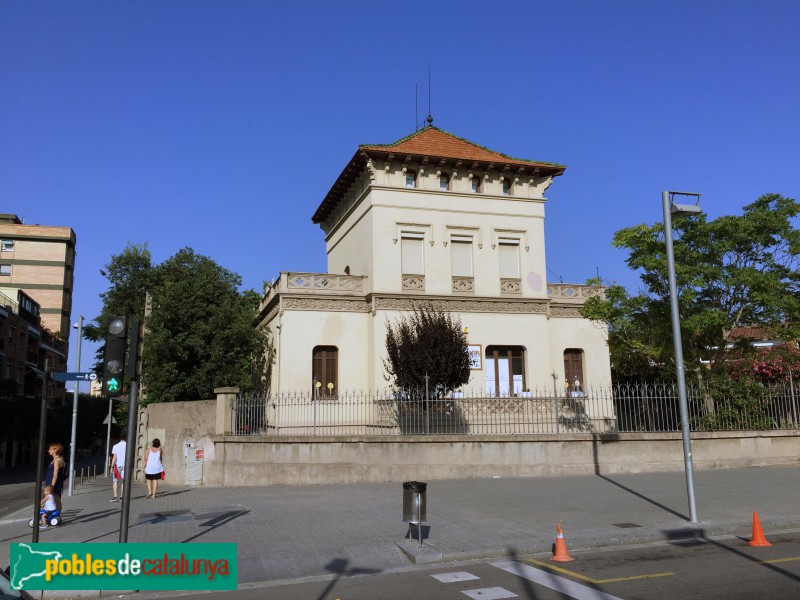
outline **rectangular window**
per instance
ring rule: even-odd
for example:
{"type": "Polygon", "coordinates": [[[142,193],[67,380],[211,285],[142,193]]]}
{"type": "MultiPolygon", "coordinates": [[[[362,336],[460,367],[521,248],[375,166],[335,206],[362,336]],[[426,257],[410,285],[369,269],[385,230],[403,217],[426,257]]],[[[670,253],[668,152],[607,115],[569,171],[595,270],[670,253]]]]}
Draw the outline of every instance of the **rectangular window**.
{"type": "Polygon", "coordinates": [[[449,188],[449,176],[443,173],[440,177],[440,190],[443,191],[447,191],[449,188]]]}
{"type": "Polygon", "coordinates": [[[485,362],[486,374],[486,387],[487,395],[499,397],[519,396],[526,388],[526,381],[524,363],[525,351],[523,347],[513,346],[489,346],[486,350],[485,362]]]}
{"type": "Polygon", "coordinates": [[[312,363],[313,377],[315,384],[315,397],[320,398],[324,398],[333,396],[337,393],[338,379],[338,348],[331,346],[318,346],[313,349],[312,356],[312,363]]]}
{"type": "Polygon", "coordinates": [[[471,180],[471,189],[473,193],[480,193],[481,191],[481,181],[480,177],[476,176],[474,176],[471,180]]]}
{"type": "Polygon", "coordinates": [[[572,396],[582,395],[584,383],[583,364],[583,353],[582,349],[571,348],[573,349],[566,349],[563,354],[564,361],[565,383],[569,385],[568,391],[572,396]]]}
{"type": "Polygon", "coordinates": [[[424,261],[423,246],[424,236],[421,234],[415,234],[403,233],[401,239],[401,262],[402,274],[407,275],[424,275],[424,261]]]}
{"type": "Polygon", "coordinates": [[[13,252],[14,250],[14,241],[12,240],[4,240],[0,241],[0,251],[5,252],[13,252]]]}
{"type": "Polygon", "coordinates": [[[500,278],[512,278],[517,279],[520,277],[519,258],[519,244],[518,240],[499,239],[500,278]]]}
{"type": "Polygon", "coordinates": [[[506,179],[503,180],[502,185],[502,191],[503,195],[511,195],[511,191],[512,189],[510,180],[506,178],[506,179]]]}
{"type": "Polygon", "coordinates": [[[406,188],[416,188],[416,173],[413,171],[407,171],[405,176],[406,184],[406,188]]]}
{"type": "Polygon", "coordinates": [[[465,236],[451,236],[451,265],[453,277],[472,277],[473,273],[472,256],[472,238],[465,236]]]}
{"type": "Polygon", "coordinates": [[[0,265],[0,276],[11,276],[12,272],[12,266],[10,265],[0,265]]]}

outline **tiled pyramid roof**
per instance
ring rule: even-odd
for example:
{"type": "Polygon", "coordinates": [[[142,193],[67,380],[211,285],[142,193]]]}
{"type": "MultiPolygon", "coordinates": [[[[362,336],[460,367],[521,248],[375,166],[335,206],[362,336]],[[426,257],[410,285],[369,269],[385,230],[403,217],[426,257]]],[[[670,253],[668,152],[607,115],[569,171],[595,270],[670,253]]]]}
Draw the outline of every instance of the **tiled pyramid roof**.
{"type": "Polygon", "coordinates": [[[331,213],[343,195],[363,170],[368,159],[388,159],[403,160],[407,158],[432,161],[457,167],[502,170],[513,169],[518,172],[532,173],[536,171],[553,176],[561,175],[566,167],[560,164],[534,161],[512,157],[489,149],[430,125],[390,144],[362,144],[349,163],[341,173],[312,218],[313,223],[320,223],[331,213]]]}
{"type": "Polygon", "coordinates": [[[433,126],[428,126],[412,134],[390,144],[380,145],[362,145],[358,147],[365,152],[376,151],[445,158],[494,163],[533,166],[560,167],[565,169],[564,165],[560,165],[515,158],[489,149],[459,137],[433,126]]]}

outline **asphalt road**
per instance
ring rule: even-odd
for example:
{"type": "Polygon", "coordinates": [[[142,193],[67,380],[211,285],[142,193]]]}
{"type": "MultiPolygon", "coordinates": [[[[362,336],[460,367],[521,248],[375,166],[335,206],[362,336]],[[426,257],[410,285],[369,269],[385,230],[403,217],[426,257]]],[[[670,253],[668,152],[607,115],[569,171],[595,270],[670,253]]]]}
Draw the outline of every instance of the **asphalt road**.
{"type": "Polygon", "coordinates": [[[499,600],[505,598],[518,598],[542,600],[608,600],[739,599],[768,598],[772,600],[795,599],[800,597],[800,532],[772,536],[773,547],[761,548],[750,547],[743,538],[733,537],[571,553],[576,561],[554,563],[545,556],[518,557],[442,565],[427,568],[411,567],[388,573],[353,572],[346,563],[329,566],[337,575],[278,582],[235,592],[203,594],[201,598],[227,600],[376,600],[466,600],[499,600]]]}
{"type": "Polygon", "coordinates": [[[33,500],[34,492],[33,481],[24,483],[8,483],[4,485],[0,485],[0,519],[18,510],[27,506],[33,507],[33,500]]]}

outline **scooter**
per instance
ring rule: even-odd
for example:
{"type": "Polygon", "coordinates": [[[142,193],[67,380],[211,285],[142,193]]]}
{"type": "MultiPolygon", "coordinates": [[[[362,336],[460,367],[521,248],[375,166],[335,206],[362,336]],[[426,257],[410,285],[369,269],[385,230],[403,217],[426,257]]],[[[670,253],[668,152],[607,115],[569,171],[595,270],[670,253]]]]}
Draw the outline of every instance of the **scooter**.
{"type": "MultiPolygon", "coordinates": [[[[63,520],[61,516],[61,510],[57,509],[51,512],[48,520],[47,524],[54,527],[62,524],[63,520]]],[[[33,528],[35,524],[33,519],[29,519],[29,527],[33,528]]],[[[41,515],[46,514],[47,511],[40,509],[40,518],[41,520],[41,515]]]]}

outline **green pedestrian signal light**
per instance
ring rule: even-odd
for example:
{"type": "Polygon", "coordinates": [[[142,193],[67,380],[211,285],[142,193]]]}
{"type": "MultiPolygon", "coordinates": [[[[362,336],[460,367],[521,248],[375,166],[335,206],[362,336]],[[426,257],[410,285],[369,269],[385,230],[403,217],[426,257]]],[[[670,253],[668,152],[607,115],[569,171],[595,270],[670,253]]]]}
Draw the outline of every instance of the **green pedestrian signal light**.
{"type": "Polygon", "coordinates": [[[123,380],[127,350],[127,320],[125,316],[112,316],[108,323],[106,330],[105,345],[103,364],[103,393],[107,396],[118,396],[122,394],[123,380]]]}
{"type": "Polygon", "coordinates": [[[114,378],[111,378],[106,384],[107,390],[110,392],[116,392],[120,390],[120,384],[118,380],[114,378]]]}

